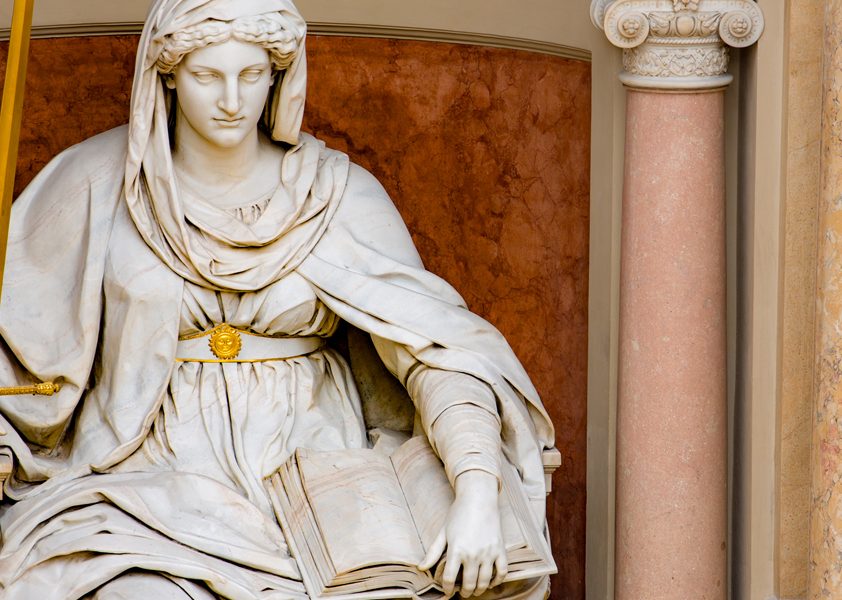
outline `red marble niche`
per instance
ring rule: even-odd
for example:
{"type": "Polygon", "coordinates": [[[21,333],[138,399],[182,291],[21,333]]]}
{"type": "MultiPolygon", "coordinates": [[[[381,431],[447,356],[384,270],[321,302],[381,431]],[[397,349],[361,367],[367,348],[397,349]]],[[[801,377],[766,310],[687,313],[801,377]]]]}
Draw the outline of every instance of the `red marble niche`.
{"type": "MultiPolygon", "coordinates": [[[[553,599],[584,599],[586,475],[587,325],[590,128],[590,64],[527,52],[440,43],[314,36],[309,39],[310,73],[309,103],[305,127],[374,173],[388,190],[405,219],[428,268],[449,280],[464,296],[471,308],[491,321],[506,335],[539,389],[556,426],[558,447],[565,458],[547,508],[559,572],[553,582],[553,599]]],[[[137,37],[133,36],[38,40],[33,41],[19,161],[18,193],[60,149],[127,121],[137,37]]],[[[6,45],[0,46],[0,67],[5,63],[6,45]]]]}

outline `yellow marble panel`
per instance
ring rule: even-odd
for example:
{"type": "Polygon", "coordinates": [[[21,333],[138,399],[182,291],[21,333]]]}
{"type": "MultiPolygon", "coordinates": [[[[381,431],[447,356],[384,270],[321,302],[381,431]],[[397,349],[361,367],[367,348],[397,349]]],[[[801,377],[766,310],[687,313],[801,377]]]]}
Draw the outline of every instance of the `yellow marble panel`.
{"type": "Polygon", "coordinates": [[[815,336],[815,304],[817,245],[817,206],[820,193],[822,54],[824,19],[824,3],[813,0],[792,0],[788,8],[787,109],[785,210],[781,384],[778,506],[777,593],[781,598],[803,598],[807,595],[809,567],[810,460],[815,336]]]}
{"type": "Polygon", "coordinates": [[[842,598],[842,457],[842,430],[839,425],[839,415],[842,408],[842,254],[842,124],[842,9],[842,0],[827,0],[825,16],[822,141],[822,186],[819,213],[819,258],[816,354],[816,385],[813,421],[812,498],[810,541],[810,599],[842,598]]]}

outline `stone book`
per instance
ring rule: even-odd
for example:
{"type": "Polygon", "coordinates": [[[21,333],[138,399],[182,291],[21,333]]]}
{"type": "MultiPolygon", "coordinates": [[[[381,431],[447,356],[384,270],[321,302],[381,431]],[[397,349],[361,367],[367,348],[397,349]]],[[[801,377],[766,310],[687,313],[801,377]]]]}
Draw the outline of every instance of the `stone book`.
{"type": "MultiPolygon", "coordinates": [[[[303,581],[309,597],[336,600],[367,600],[407,598],[439,599],[445,597],[438,583],[446,557],[442,558],[432,573],[417,568],[445,522],[454,494],[441,463],[425,438],[421,436],[406,441],[390,456],[372,448],[321,452],[299,449],[278,472],[267,480],[267,487],[291,552],[301,567],[303,581]]],[[[514,467],[504,462],[500,501],[501,524],[509,562],[508,582],[554,574],[556,569],[548,543],[538,527],[514,467]]]]}

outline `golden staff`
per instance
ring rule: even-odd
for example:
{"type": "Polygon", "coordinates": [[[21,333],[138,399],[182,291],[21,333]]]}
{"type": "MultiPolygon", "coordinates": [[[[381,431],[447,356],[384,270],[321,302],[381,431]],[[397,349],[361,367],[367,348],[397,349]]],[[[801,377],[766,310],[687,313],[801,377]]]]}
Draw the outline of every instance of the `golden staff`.
{"type": "Polygon", "coordinates": [[[60,391],[62,385],[50,382],[26,386],[10,387],[0,387],[0,396],[27,395],[52,396],[60,391]]]}
{"type": "MultiPolygon", "coordinates": [[[[29,51],[34,0],[15,0],[2,101],[0,109],[0,195],[0,277],[0,291],[1,291],[5,263],[17,160],[27,64],[29,51]]],[[[51,382],[30,386],[0,389],[0,395],[25,394],[52,395],[58,391],[59,387],[51,382]]],[[[0,459],[0,501],[3,497],[3,484],[12,472],[12,462],[8,456],[2,455],[0,459]]]]}
{"type": "Polygon", "coordinates": [[[5,263],[17,160],[27,65],[29,51],[34,0],[14,0],[14,8],[2,102],[0,110],[0,195],[0,267],[0,291],[2,291],[2,282],[5,263]]]}
{"type": "MultiPolygon", "coordinates": [[[[23,103],[27,65],[29,51],[34,0],[15,0],[2,103],[0,110],[0,195],[0,284],[1,291],[8,239],[10,215],[12,205],[23,103]]],[[[42,383],[37,385],[6,388],[0,386],[0,396],[28,394],[50,396],[58,392],[60,386],[53,383],[42,383]]]]}

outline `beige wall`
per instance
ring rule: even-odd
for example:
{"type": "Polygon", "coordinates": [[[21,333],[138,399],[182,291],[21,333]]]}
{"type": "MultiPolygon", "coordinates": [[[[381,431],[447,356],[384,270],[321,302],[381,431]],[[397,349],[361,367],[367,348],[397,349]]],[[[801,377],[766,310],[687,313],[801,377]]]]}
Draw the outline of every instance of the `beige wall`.
{"type": "Polygon", "coordinates": [[[742,75],[740,181],[740,218],[738,240],[738,331],[734,469],[733,598],[743,600],[766,600],[774,597],[775,550],[776,434],[779,388],[779,333],[781,241],[783,122],[783,41],[785,31],[784,4],[778,0],[761,0],[767,21],[766,31],[757,46],[745,54],[742,75]]]}
{"type": "Polygon", "coordinates": [[[753,600],[806,598],[809,568],[810,461],[813,390],[817,248],[817,205],[819,200],[822,84],[821,76],[824,3],[813,0],[761,0],[768,27],[758,46],[744,57],[741,111],[740,220],[738,235],[739,342],[736,351],[737,389],[735,430],[734,531],[734,598],[753,600]]]}
{"type": "MultiPolygon", "coordinates": [[[[588,3],[584,0],[523,0],[517,3],[506,0],[429,0],[425,2],[408,2],[389,0],[357,0],[353,2],[330,0],[298,0],[296,3],[308,21],[318,24],[335,24],[458,32],[526,40],[566,46],[587,51],[593,46],[595,36],[591,29],[588,13],[588,3]]],[[[33,26],[45,27],[143,22],[151,0],[37,0],[33,26]]],[[[0,8],[0,27],[8,27],[11,18],[12,2],[4,2],[0,8]]]]}

